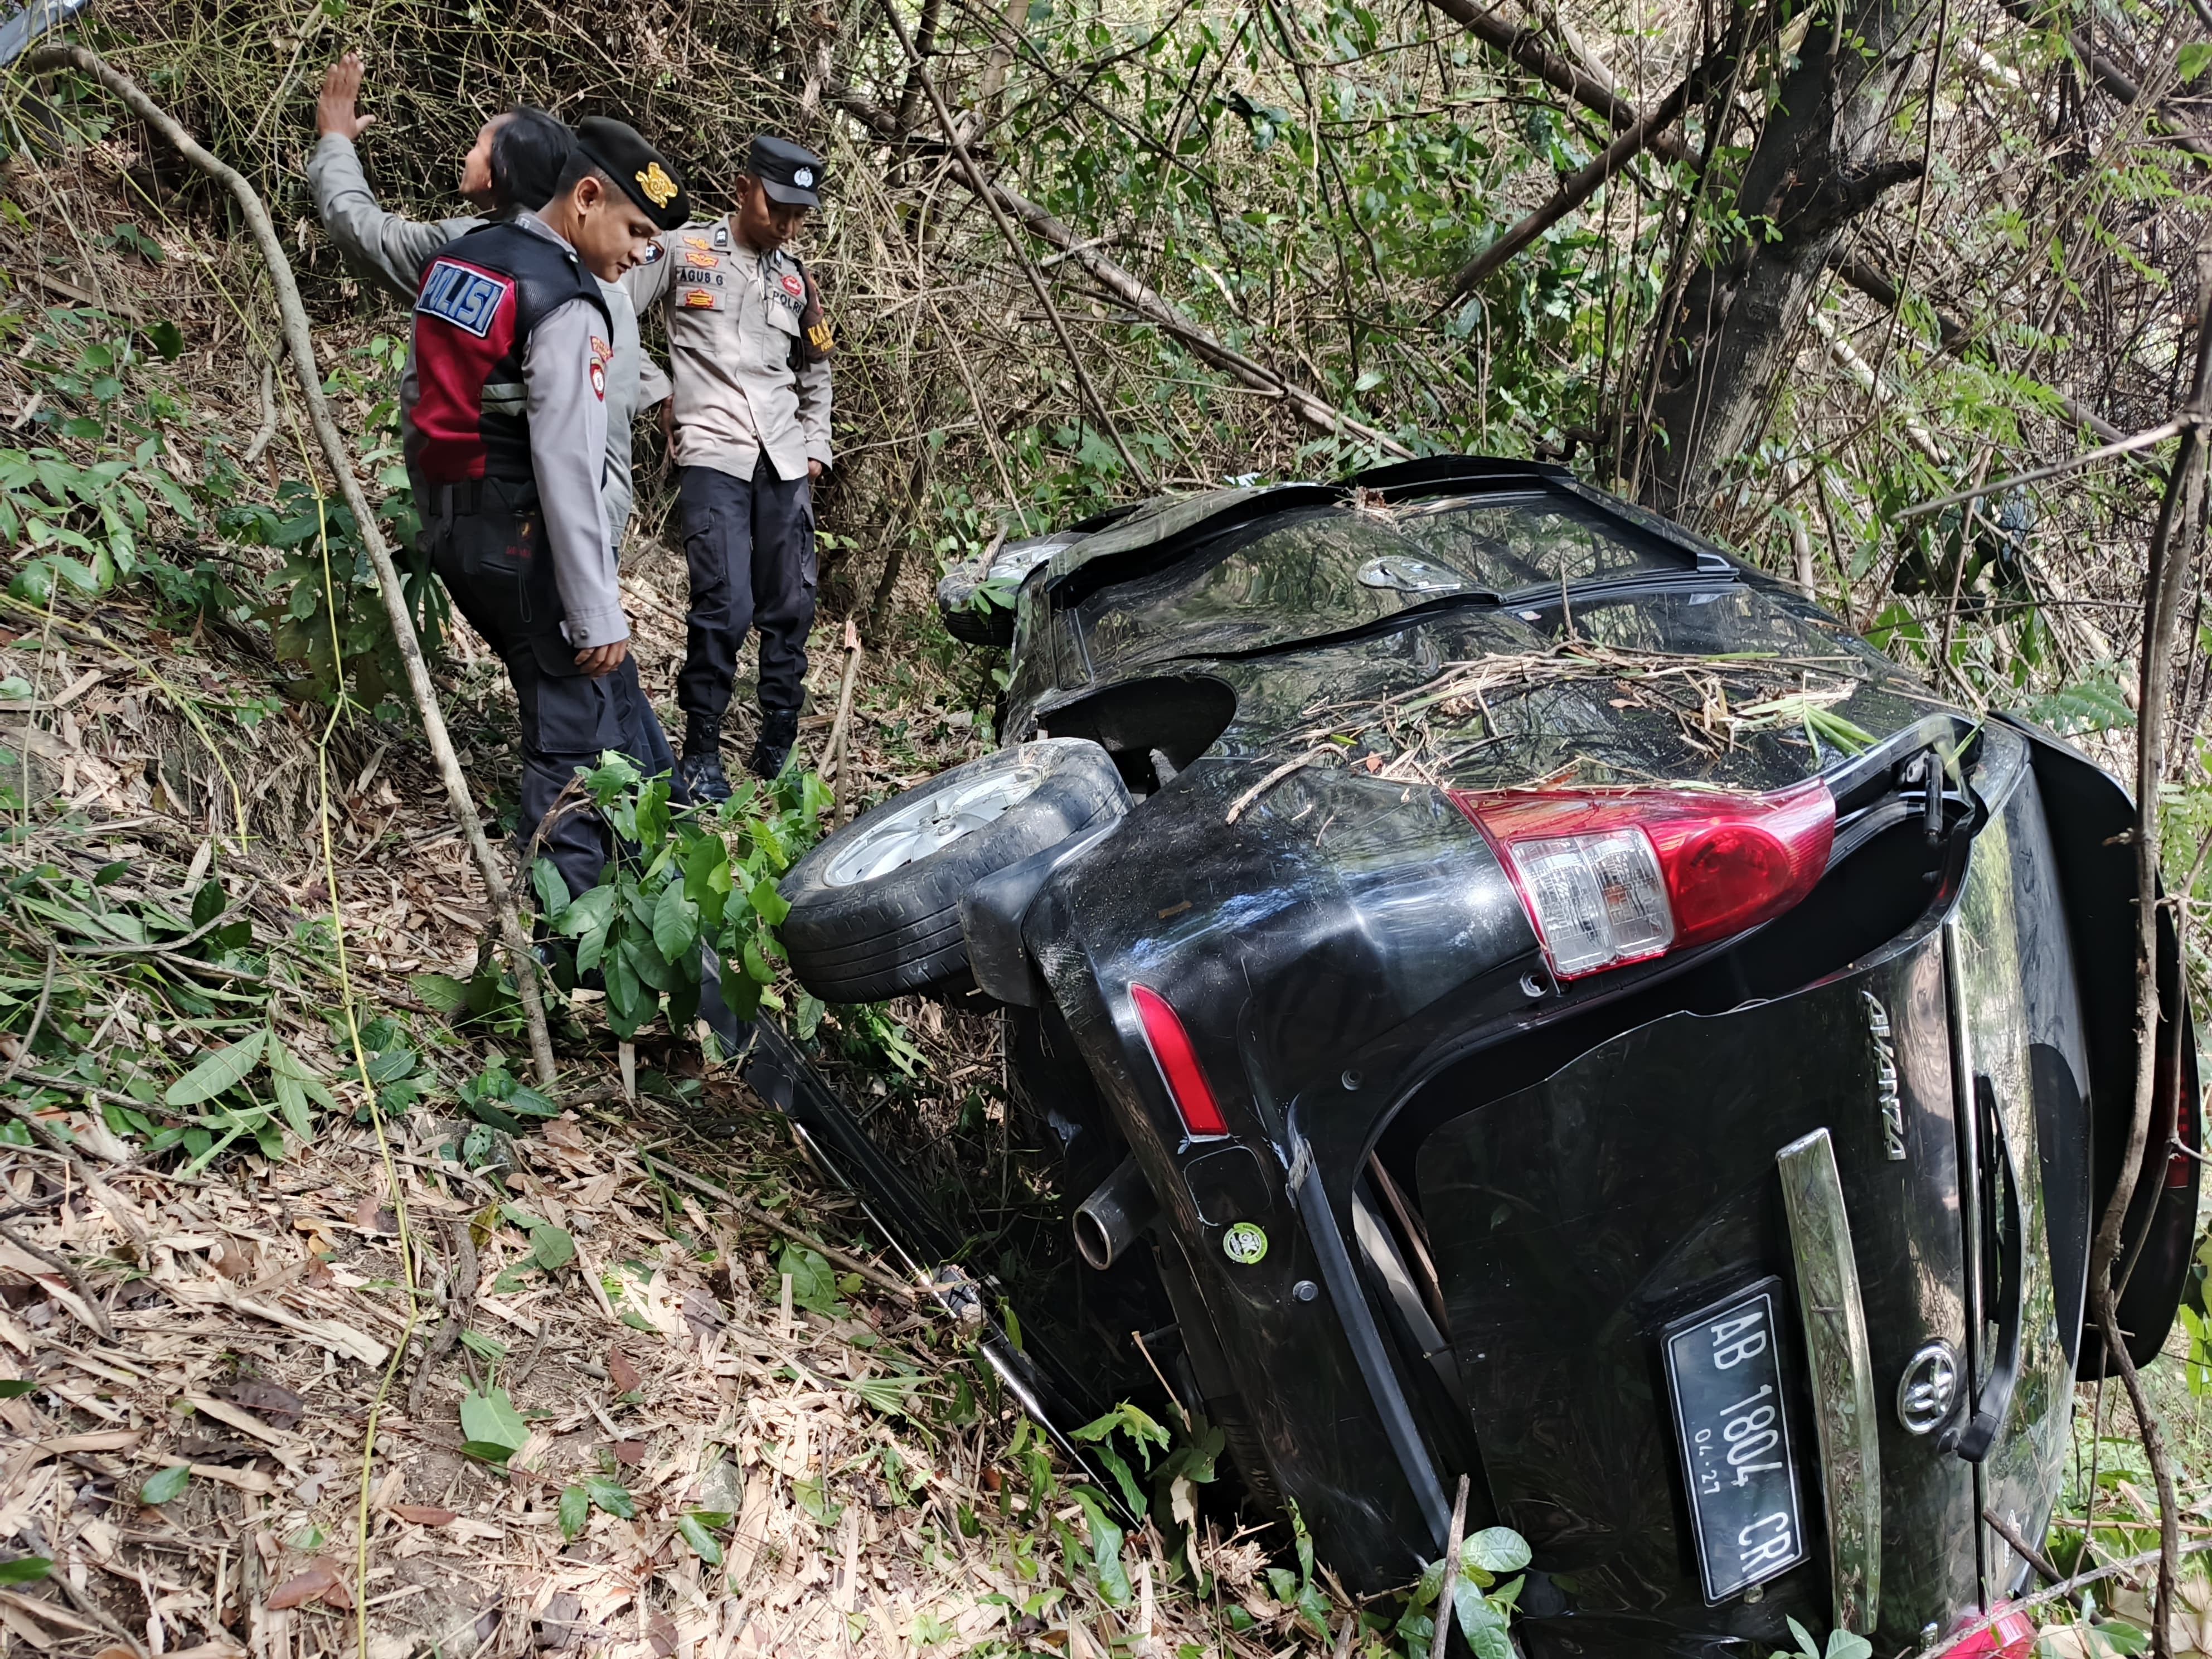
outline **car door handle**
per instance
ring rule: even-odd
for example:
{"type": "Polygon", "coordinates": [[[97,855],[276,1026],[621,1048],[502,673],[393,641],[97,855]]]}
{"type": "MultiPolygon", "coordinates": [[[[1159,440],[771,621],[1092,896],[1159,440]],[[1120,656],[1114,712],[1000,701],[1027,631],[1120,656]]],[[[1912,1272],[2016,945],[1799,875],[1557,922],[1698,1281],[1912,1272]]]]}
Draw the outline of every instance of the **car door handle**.
{"type": "Polygon", "coordinates": [[[1989,1370],[1975,1394],[1972,1417],[1960,1436],[1956,1450],[1962,1460],[1978,1464],[1987,1457],[2004,1422],[2019,1377],[2026,1279],[2018,1168],[1992,1081],[1985,1073],[1975,1074],[1981,1212],[1984,1217],[2002,1214],[1992,1250],[1984,1251],[1984,1309],[1994,1307],[1997,1332],[1989,1370]],[[1994,1296],[1989,1294],[1990,1266],[1997,1268],[1994,1296]],[[2002,1184],[2002,1196],[1991,1188],[2002,1184]]]}

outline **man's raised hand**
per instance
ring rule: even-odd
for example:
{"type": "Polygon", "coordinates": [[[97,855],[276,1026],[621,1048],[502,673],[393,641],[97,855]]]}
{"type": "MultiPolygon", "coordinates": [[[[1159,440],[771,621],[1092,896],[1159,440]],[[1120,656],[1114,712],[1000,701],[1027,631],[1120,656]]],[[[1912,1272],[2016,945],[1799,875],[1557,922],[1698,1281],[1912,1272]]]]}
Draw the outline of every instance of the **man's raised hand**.
{"type": "Polygon", "coordinates": [[[349,52],[328,67],[317,104],[317,130],[319,136],[337,135],[353,142],[377,121],[377,116],[357,114],[356,102],[363,70],[358,52],[349,52]]]}

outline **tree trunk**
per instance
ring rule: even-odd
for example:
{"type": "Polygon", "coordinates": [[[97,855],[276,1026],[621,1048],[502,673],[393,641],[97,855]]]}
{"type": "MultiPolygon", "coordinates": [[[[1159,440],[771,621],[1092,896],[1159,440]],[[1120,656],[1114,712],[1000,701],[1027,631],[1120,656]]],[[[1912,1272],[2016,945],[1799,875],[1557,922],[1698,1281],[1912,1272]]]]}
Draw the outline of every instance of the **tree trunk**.
{"type": "Polygon", "coordinates": [[[1920,0],[1854,0],[1841,22],[1816,22],[1747,164],[1735,204],[1749,235],[1723,229],[1663,323],[1648,428],[1642,436],[1640,495],[1662,513],[1694,520],[1729,460],[1754,441],[1796,332],[1842,231],[1886,189],[1919,174],[1918,161],[1882,161],[1877,156],[1894,97],[1935,13],[1920,0]]]}

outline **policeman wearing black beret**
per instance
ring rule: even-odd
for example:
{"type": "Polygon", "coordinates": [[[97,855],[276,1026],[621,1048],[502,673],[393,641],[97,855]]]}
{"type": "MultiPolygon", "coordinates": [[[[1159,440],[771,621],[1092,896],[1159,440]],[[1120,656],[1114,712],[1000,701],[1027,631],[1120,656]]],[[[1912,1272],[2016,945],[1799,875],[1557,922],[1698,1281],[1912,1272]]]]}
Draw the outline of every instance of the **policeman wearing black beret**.
{"type": "Polygon", "coordinates": [[[780,773],[795,741],[817,579],[812,485],[830,462],[830,357],[835,347],[811,276],[787,246],[822,198],[823,159],[796,144],[765,134],[755,139],[736,189],[737,210],[716,220],[690,222],[660,239],[660,257],[626,276],[641,316],[651,302],[665,306],[674,390],[662,417],[678,473],[680,511],[690,587],[685,659],[677,688],[687,724],[678,770],[696,799],[713,800],[730,793],[720,760],[720,735],[740,647],[749,630],[758,629],[760,726],[750,768],[763,778],[780,773]]]}
{"type": "MultiPolygon", "coordinates": [[[[606,467],[606,402],[612,335],[607,285],[654,252],[659,235],[685,219],[686,200],[672,165],[623,123],[597,118],[581,122],[550,201],[448,241],[426,264],[413,313],[412,368],[402,386],[407,455],[422,489],[423,539],[434,567],[460,611],[502,659],[517,693],[523,749],[518,841],[529,843],[574,773],[615,749],[650,765],[668,750],[628,651],[629,635],[601,487],[606,467]]],[[[569,814],[546,827],[541,845],[574,895],[596,885],[611,848],[605,827],[595,816],[569,814]]]]}

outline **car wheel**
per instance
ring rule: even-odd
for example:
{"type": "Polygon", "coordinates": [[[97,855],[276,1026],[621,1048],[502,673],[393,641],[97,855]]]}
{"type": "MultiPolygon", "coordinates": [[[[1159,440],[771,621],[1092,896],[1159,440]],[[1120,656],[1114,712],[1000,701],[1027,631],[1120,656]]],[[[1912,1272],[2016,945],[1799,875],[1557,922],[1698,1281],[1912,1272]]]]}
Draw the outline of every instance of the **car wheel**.
{"type": "Polygon", "coordinates": [[[956,768],[871,810],[813,849],[785,876],[779,890],[791,908],[778,932],[797,979],[808,991],[829,1002],[854,1003],[964,984],[969,967],[957,901],[980,878],[1128,810],[1129,796],[1109,754],[1084,738],[1052,738],[1016,745],[956,768]]]}

